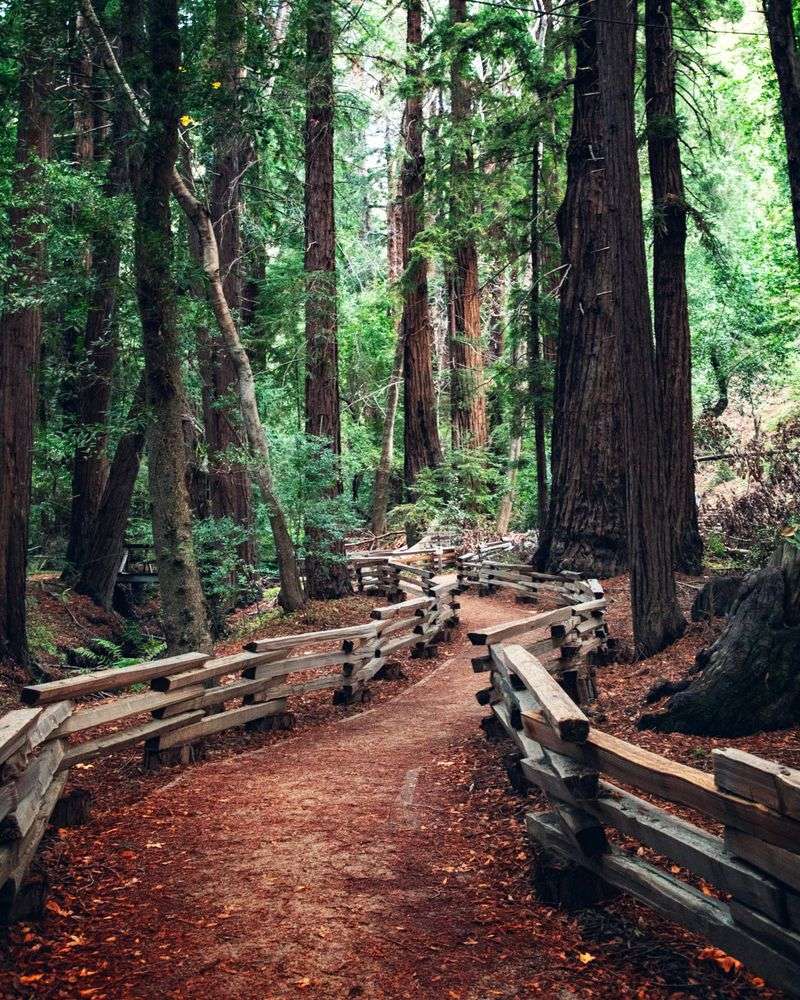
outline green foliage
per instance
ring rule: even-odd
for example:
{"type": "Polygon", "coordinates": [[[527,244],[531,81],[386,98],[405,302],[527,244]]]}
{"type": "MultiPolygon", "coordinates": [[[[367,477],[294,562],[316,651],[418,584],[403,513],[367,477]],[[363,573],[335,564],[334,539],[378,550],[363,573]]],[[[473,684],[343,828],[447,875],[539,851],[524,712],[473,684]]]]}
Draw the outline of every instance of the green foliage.
{"type": "Polygon", "coordinates": [[[194,548],[204,594],[209,610],[213,634],[218,636],[224,633],[226,616],[247,589],[253,569],[244,562],[239,553],[239,548],[248,541],[248,534],[242,526],[237,524],[230,517],[195,520],[193,528],[194,548]]]}

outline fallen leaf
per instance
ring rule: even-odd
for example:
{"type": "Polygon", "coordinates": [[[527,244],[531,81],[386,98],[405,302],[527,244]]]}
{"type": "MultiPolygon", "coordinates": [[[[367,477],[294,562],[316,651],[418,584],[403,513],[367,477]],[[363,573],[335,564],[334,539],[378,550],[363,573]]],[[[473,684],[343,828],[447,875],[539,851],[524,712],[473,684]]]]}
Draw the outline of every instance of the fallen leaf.
{"type": "Polygon", "coordinates": [[[587,952],[578,954],[578,959],[581,963],[585,965],[595,961],[595,956],[587,952]]]}

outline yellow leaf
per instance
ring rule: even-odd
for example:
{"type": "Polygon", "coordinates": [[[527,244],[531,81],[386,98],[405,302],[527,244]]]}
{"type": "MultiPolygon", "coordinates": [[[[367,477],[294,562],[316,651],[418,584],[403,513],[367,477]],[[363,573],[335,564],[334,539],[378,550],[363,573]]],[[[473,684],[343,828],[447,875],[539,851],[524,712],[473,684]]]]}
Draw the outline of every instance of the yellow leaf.
{"type": "Polygon", "coordinates": [[[595,956],[587,952],[587,953],[578,953],[578,959],[581,963],[585,965],[590,963],[595,960],[595,956]]]}
{"type": "Polygon", "coordinates": [[[220,89],[222,85],[220,81],[213,81],[211,84],[211,88],[216,90],[220,89]]]}
{"type": "Polygon", "coordinates": [[[187,127],[192,124],[194,120],[191,116],[187,115],[182,115],[179,120],[181,125],[184,127],[187,127]]]}

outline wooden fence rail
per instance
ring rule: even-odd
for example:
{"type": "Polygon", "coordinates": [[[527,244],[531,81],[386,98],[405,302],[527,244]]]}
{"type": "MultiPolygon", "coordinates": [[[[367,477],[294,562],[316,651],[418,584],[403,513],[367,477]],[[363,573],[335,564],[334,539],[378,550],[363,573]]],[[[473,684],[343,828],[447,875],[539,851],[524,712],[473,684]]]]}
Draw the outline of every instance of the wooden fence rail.
{"type": "MultiPolygon", "coordinates": [[[[495,718],[518,747],[510,766],[514,783],[536,785],[546,796],[552,809],[527,814],[527,831],[541,850],[539,872],[553,901],[588,904],[609,886],[631,894],[667,918],[676,921],[743,962],[753,972],[792,995],[800,995],[800,772],[738,750],[713,751],[714,774],[694,769],[597,730],[565,690],[564,679],[517,641],[522,626],[515,624],[494,632],[501,640],[489,645],[493,685],[488,699],[495,718]],[[636,795],[633,790],[694,809],[701,825],[695,825],[636,795]],[[631,838],[643,845],[639,850],[620,847],[620,837],[631,838]],[[716,836],[704,828],[704,823],[724,825],[724,837],[716,836]],[[686,871],[707,884],[702,892],[684,878],[686,871]]],[[[491,629],[479,635],[491,639],[491,629]]]]}
{"type": "Polygon", "coordinates": [[[288,708],[290,698],[313,690],[333,689],[334,703],[345,705],[369,699],[369,681],[398,675],[399,665],[392,660],[401,650],[410,649],[412,657],[428,656],[459,620],[454,583],[436,585],[431,577],[420,596],[373,610],[369,622],[342,628],[256,640],[240,652],[220,657],[194,652],[122,668],[82,674],[23,688],[23,706],[0,717],[0,923],[7,923],[22,915],[30,901],[24,887],[26,874],[61,795],[71,767],[140,744],[148,767],[169,760],[189,760],[207,736],[239,726],[259,729],[288,728],[294,720],[288,708]],[[129,690],[148,683],[149,691],[129,690]]]}

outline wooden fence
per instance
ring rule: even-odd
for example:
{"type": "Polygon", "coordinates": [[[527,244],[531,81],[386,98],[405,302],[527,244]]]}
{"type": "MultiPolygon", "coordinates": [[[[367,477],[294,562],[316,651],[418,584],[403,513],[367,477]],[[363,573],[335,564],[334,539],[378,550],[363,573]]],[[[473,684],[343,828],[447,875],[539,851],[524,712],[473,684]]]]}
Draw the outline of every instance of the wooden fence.
{"type": "Polygon", "coordinates": [[[145,764],[151,766],[170,759],[187,760],[206,737],[235,727],[288,728],[293,720],[288,708],[291,697],[311,691],[332,688],[334,703],[349,704],[369,698],[369,680],[397,676],[398,665],[391,659],[406,648],[413,657],[427,657],[458,621],[458,606],[454,596],[455,585],[430,582],[426,594],[373,610],[369,622],[353,626],[253,641],[243,651],[218,658],[195,652],[121,668],[81,674],[22,689],[23,706],[0,717],[0,923],[15,920],[29,903],[24,888],[24,879],[63,790],[70,767],[137,745],[143,745],[145,764]],[[130,691],[147,684],[149,690],[130,691]],[[313,652],[300,652],[311,644],[313,652]]]}
{"type": "Polygon", "coordinates": [[[457,556],[457,550],[454,546],[447,547],[439,546],[435,548],[391,550],[380,552],[354,552],[347,556],[356,590],[363,593],[384,595],[389,601],[402,599],[402,595],[408,592],[426,594],[430,593],[435,576],[442,574],[445,568],[454,564],[457,556]]]}
{"type": "MultiPolygon", "coordinates": [[[[528,835],[541,847],[540,870],[550,901],[585,905],[609,887],[632,894],[643,903],[702,936],[778,988],[800,996],[800,772],[734,749],[713,751],[713,775],[673,761],[595,729],[546,664],[521,643],[494,642],[489,645],[493,684],[488,697],[494,716],[518,748],[509,772],[515,784],[531,783],[544,792],[552,809],[526,815],[528,835]],[[695,825],[635,795],[634,790],[693,809],[701,825],[695,825]],[[642,845],[639,849],[620,846],[620,838],[630,838],[642,845]],[[709,833],[704,824],[724,827],[723,837],[709,833]]],[[[479,636],[491,638],[491,629],[479,636]]]]}

